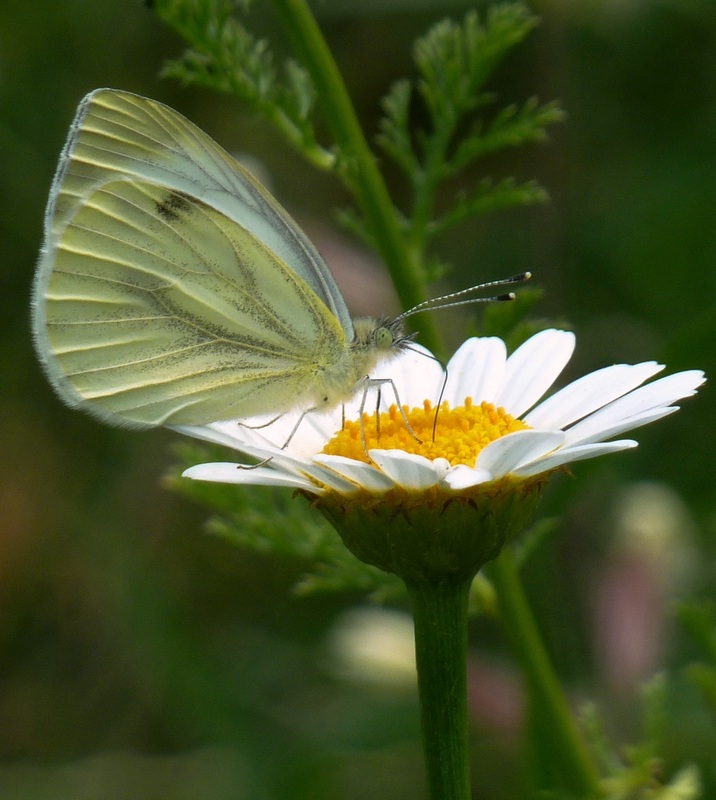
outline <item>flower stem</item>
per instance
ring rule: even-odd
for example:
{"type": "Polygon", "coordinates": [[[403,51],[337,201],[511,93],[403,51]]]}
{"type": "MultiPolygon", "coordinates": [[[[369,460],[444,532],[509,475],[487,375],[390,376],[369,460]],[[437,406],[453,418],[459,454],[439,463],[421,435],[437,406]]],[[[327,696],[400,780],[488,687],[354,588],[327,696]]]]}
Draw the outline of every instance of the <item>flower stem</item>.
{"type": "MultiPolygon", "coordinates": [[[[273,0],[273,4],[295,53],[312,78],[333,136],[340,149],[350,178],[349,185],[354,189],[358,203],[377,246],[386,263],[403,306],[407,308],[416,305],[426,297],[422,254],[411,249],[401,228],[397,213],[375,159],[362,131],[343,80],[322,34],[305,0],[273,0]]],[[[434,320],[425,314],[421,319],[421,342],[435,352],[441,350],[440,338],[434,320]]]]}
{"type": "Polygon", "coordinates": [[[488,571],[496,592],[503,625],[523,669],[532,703],[532,713],[541,715],[544,730],[549,732],[553,751],[550,756],[565,788],[575,795],[582,797],[601,797],[598,770],[577,729],[542,641],[522,588],[514,558],[509,548],[505,548],[497,560],[489,564],[488,571]]]}
{"type": "Polygon", "coordinates": [[[467,618],[468,598],[471,580],[460,577],[432,582],[416,582],[408,585],[413,610],[415,629],[415,644],[425,760],[430,800],[467,800],[471,797],[469,766],[467,698],[467,618]]]}

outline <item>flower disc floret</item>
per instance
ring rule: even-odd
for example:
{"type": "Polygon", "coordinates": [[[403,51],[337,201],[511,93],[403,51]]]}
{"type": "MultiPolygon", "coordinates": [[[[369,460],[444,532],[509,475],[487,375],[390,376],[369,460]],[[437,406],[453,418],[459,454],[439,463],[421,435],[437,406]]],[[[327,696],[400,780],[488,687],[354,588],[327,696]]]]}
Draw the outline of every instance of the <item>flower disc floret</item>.
{"type": "Polygon", "coordinates": [[[473,467],[479,453],[490,443],[509,433],[530,428],[526,424],[507,413],[504,409],[486,401],[475,405],[469,396],[462,405],[454,408],[445,400],[436,411],[429,400],[425,400],[422,407],[403,408],[405,417],[394,403],[387,412],[374,415],[364,414],[362,419],[347,421],[342,429],[327,443],[322,452],[329,455],[336,455],[370,463],[368,452],[373,449],[398,450],[431,459],[444,458],[452,466],[463,465],[473,467]]]}

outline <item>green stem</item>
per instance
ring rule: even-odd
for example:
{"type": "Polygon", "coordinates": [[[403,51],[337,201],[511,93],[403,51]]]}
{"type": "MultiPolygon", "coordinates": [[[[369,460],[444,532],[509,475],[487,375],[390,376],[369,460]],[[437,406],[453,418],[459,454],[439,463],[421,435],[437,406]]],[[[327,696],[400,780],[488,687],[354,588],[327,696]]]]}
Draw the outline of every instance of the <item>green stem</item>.
{"type": "MultiPolygon", "coordinates": [[[[305,0],[273,0],[273,4],[295,53],[312,78],[333,136],[348,163],[351,186],[355,188],[356,197],[369,229],[388,268],[403,306],[408,309],[425,299],[426,293],[422,260],[422,254],[410,249],[384,181],[362,131],[346,88],[331,53],[305,0]]],[[[421,319],[421,341],[433,351],[441,352],[441,341],[434,319],[424,315],[421,319]]]]}
{"type": "Polygon", "coordinates": [[[447,155],[450,142],[454,132],[454,126],[445,124],[445,120],[433,120],[437,130],[426,142],[427,149],[422,169],[413,176],[414,201],[411,216],[411,237],[415,245],[424,249],[427,245],[429,227],[433,217],[435,200],[439,185],[444,176],[443,171],[444,166],[448,160],[447,155]]]}
{"type": "Polygon", "coordinates": [[[563,782],[572,793],[581,797],[601,797],[598,770],[577,729],[545,648],[523,591],[514,559],[509,548],[505,548],[499,558],[490,564],[488,570],[496,592],[503,626],[519,660],[528,685],[534,710],[542,716],[554,747],[553,759],[563,782]]]}
{"type": "Polygon", "coordinates": [[[469,766],[467,701],[467,614],[470,579],[457,578],[433,582],[418,582],[408,585],[413,610],[415,629],[415,645],[425,758],[430,800],[467,800],[471,797],[469,766]]]}

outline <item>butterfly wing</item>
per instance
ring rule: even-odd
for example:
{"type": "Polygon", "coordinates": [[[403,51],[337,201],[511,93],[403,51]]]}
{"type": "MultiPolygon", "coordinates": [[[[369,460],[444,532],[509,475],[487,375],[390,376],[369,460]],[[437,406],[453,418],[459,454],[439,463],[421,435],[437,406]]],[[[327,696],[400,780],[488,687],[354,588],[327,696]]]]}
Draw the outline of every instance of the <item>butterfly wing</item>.
{"type": "Polygon", "coordinates": [[[107,421],[129,425],[194,424],[291,409],[309,392],[317,370],[339,359],[347,340],[338,319],[299,274],[253,233],[198,198],[146,181],[125,179],[105,182],[76,204],[54,243],[53,267],[46,282],[43,303],[51,378],[60,394],[70,405],[81,405],[107,421]]]}
{"type": "MultiPolygon", "coordinates": [[[[67,347],[79,358],[84,336],[88,336],[87,353],[92,352],[90,369],[100,369],[109,349],[99,348],[103,337],[88,333],[90,320],[106,322],[99,310],[122,306],[117,293],[126,292],[128,304],[139,272],[156,270],[155,260],[164,250],[149,234],[153,216],[167,228],[172,221],[177,242],[165,251],[176,261],[174,274],[167,264],[156,274],[177,285],[189,280],[193,270],[183,270],[206,247],[259,251],[254,269],[244,261],[231,261],[226,269],[235,271],[205,290],[203,312],[218,329],[227,322],[224,312],[212,312],[211,302],[222,303],[228,281],[238,281],[240,275],[281,283],[285,275],[287,285],[311,290],[310,308],[302,310],[271,290],[262,300],[271,299],[280,316],[314,331],[305,341],[318,346],[322,328],[336,328],[322,317],[330,314],[343,332],[332,331],[332,341],[352,338],[353,328],[341,294],[319,254],[291,218],[261,186],[206,134],[168,106],[128,93],[103,88],[88,95],[80,104],[53,183],[45,219],[45,239],[36,276],[33,301],[33,326],[38,354],[54,387],[70,405],[84,404],[92,392],[76,382],[67,347]],[[106,272],[96,287],[97,297],[84,276],[74,274],[71,243],[79,240],[84,259],[106,264],[106,272]],[[119,268],[114,249],[137,242],[133,274],[117,282],[110,302],[111,270],[119,268]],[[144,190],[144,198],[130,197],[117,217],[109,209],[109,194],[140,191],[126,188],[131,184],[144,190]],[[199,210],[215,224],[209,234],[198,227],[199,210]],[[172,204],[187,202],[195,211],[180,216],[172,204]],[[179,230],[190,221],[195,226],[190,242],[179,230]],[[101,225],[116,226],[115,237],[102,238],[101,225]],[[82,283],[80,311],[71,299],[82,283]],[[91,234],[83,231],[90,216],[96,225],[91,234]],[[153,266],[142,264],[145,249],[153,266]]],[[[167,419],[178,422],[177,411],[167,407],[128,417],[128,407],[107,403],[94,404],[98,414],[119,415],[139,423],[156,424],[167,419]]],[[[231,403],[223,394],[211,410],[226,419],[232,408],[246,415],[251,404],[240,394],[231,403]]],[[[252,314],[262,317],[257,308],[239,312],[241,325],[248,326],[252,314]]],[[[251,382],[259,378],[244,365],[244,388],[249,395],[251,382]]],[[[200,415],[196,408],[195,421],[207,421],[208,407],[205,401],[200,415]]],[[[306,350],[289,344],[293,357],[300,361],[306,350]]],[[[147,330],[142,352],[148,353],[154,336],[147,330]]],[[[128,355],[127,365],[134,364],[135,355],[128,355]]],[[[260,410],[278,407],[269,403],[260,410]]],[[[187,359],[183,369],[193,368],[187,359]]],[[[185,309],[187,317],[198,315],[185,309]]]]}
{"type": "Polygon", "coordinates": [[[79,203],[98,186],[117,177],[131,177],[152,182],[198,198],[238,222],[282,258],[319,296],[348,333],[352,332],[350,316],[333,277],[315,248],[288,214],[263,187],[222,148],[200,129],[176,111],[160,103],[131,93],[108,89],[99,89],[86,96],[79,107],[53,184],[46,222],[46,232],[61,230],[73,216],[79,203]]]}

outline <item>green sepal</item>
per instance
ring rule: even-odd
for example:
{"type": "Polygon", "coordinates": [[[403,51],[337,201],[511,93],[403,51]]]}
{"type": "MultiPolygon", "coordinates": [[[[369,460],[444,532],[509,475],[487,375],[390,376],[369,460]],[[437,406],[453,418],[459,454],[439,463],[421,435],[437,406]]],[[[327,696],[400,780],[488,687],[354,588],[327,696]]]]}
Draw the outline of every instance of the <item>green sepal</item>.
{"type": "Polygon", "coordinates": [[[315,504],[335,527],[347,548],[360,560],[400,577],[408,584],[474,577],[483,565],[498,556],[504,545],[525,528],[536,508],[544,481],[517,481],[504,479],[496,483],[459,492],[444,493],[433,489],[413,496],[404,491],[399,498],[392,493],[382,496],[347,498],[331,494],[316,500],[315,504]]]}

